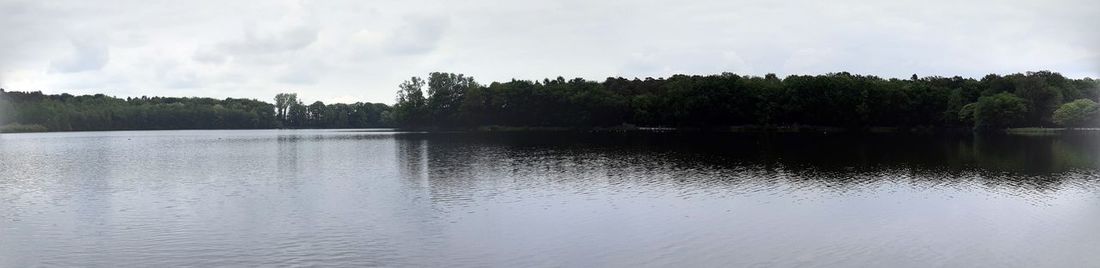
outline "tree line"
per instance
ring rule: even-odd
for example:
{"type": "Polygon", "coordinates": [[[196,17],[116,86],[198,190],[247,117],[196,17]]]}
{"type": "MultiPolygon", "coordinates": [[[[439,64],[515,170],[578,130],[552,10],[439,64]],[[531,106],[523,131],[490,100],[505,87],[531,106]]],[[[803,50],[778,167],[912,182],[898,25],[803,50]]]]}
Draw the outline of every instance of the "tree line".
{"type": "Polygon", "coordinates": [[[635,126],[717,129],[735,126],[783,127],[794,126],[818,126],[863,129],[878,127],[917,128],[971,128],[983,130],[1023,127],[1100,127],[1100,81],[1089,78],[1072,79],[1055,72],[1040,71],[1005,75],[990,74],[980,79],[936,76],[901,79],[852,74],[844,72],[820,75],[748,76],[726,73],[714,75],[676,75],[666,78],[631,79],[612,77],[600,82],[578,78],[567,80],[561,77],[539,81],[517,80],[480,84],[472,77],[461,74],[434,72],[425,78],[413,77],[399,85],[395,106],[378,103],[326,104],[319,101],[306,105],[293,92],[275,95],[274,103],[248,99],[229,99],[159,97],[119,98],[102,95],[47,95],[40,92],[6,92],[0,89],[0,131],[46,131],[189,129],[340,128],[399,127],[413,129],[465,129],[487,126],[591,128],[635,126]]]}
{"type": "Polygon", "coordinates": [[[389,105],[377,103],[327,104],[316,102],[307,106],[297,99],[297,94],[278,94],[277,105],[257,100],[228,98],[224,100],[205,98],[146,97],[122,99],[101,94],[76,96],[68,94],[49,95],[38,92],[7,92],[0,89],[0,132],[55,131],[137,130],[204,129],[260,129],[283,128],[358,128],[387,127],[391,125],[388,114],[390,109],[389,105]],[[286,102],[278,102],[280,97],[286,102]]]}
{"type": "Polygon", "coordinates": [[[401,127],[437,129],[488,126],[557,127],[602,127],[631,126],[703,128],[723,128],[734,126],[822,126],[864,129],[876,127],[923,128],[971,128],[983,130],[1023,127],[1075,127],[1098,126],[1100,83],[1090,78],[1071,79],[1049,70],[1005,75],[990,74],[980,79],[956,77],[919,77],[914,75],[909,79],[883,78],[844,72],[819,75],[794,75],[781,78],[773,74],[762,76],[745,76],[729,73],[714,75],[677,75],[667,78],[630,79],[615,77],[599,82],[579,78],[568,80],[561,77],[539,81],[517,80],[479,84],[472,77],[449,73],[430,73],[427,78],[413,77],[400,85],[393,111],[394,123],[401,127]]]}
{"type": "Polygon", "coordinates": [[[391,106],[381,103],[366,103],[360,102],[349,104],[340,103],[327,105],[320,101],[316,101],[309,105],[304,105],[297,97],[296,93],[281,93],[276,95],[274,107],[275,111],[274,118],[280,127],[285,128],[361,128],[388,127],[392,125],[390,114],[391,106]]]}

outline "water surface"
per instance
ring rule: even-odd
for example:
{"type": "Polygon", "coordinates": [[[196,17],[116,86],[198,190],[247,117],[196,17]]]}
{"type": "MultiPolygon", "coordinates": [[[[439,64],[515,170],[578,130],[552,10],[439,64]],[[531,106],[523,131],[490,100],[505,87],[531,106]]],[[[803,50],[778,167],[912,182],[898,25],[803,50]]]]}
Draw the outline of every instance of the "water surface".
{"type": "Polygon", "coordinates": [[[175,131],[0,134],[0,267],[61,266],[125,267],[209,266],[606,266],[1003,267],[1100,267],[1100,160],[1100,137],[1085,135],[1063,137],[859,135],[634,134],[535,133],[493,134],[434,134],[369,131],[266,130],[262,131],[175,131]]]}

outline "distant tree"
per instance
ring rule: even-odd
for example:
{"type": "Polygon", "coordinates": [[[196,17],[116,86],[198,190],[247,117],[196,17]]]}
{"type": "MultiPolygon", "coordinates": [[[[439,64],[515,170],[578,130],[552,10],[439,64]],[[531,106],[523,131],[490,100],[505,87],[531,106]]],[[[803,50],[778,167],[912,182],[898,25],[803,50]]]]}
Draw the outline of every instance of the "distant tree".
{"type": "Polygon", "coordinates": [[[421,126],[425,121],[427,114],[427,100],[424,95],[423,90],[425,83],[420,77],[413,77],[399,85],[399,90],[397,94],[397,102],[394,107],[394,119],[404,126],[421,126]]]}
{"type": "Polygon", "coordinates": [[[0,88],[0,126],[4,126],[4,125],[8,124],[8,120],[9,115],[13,113],[13,110],[8,100],[7,101],[6,95],[2,88],[0,88]]]}
{"type": "Polygon", "coordinates": [[[297,94],[293,93],[280,93],[275,96],[275,106],[277,113],[277,117],[281,122],[287,120],[287,110],[291,104],[297,102],[297,94]]]}
{"type": "Polygon", "coordinates": [[[978,103],[970,103],[966,105],[962,106],[958,113],[958,117],[959,121],[972,124],[975,122],[975,111],[978,103]]]}
{"type": "Polygon", "coordinates": [[[451,125],[459,123],[459,109],[463,102],[467,92],[474,88],[480,87],[472,77],[468,77],[461,74],[434,72],[429,74],[427,83],[428,89],[428,93],[427,108],[434,124],[439,125],[451,125]]]}
{"type": "Polygon", "coordinates": [[[1005,77],[995,74],[990,74],[983,77],[980,81],[982,88],[982,96],[989,96],[1004,92],[1009,92],[1011,93],[1015,91],[1015,86],[1013,82],[1009,79],[1005,77]]]}
{"type": "Polygon", "coordinates": [[[1017,74],[1010,76],[1015,85],[1015,95],[1026,100],[1028,108],[1028,112],[1025,119],[1027,124],[1041,126],[1052,123],[1051,116],[1053,111],[1062,103],[1063,97],[1063,91],[1061,88],[1065,83],[1066,79],[1059,74],[1047,71],[1042,71],[1038,72],[1027,72],[1025,75],[1017,74]]]}
{"type": "Polygon", "coordinates": [[[1097,118],[1098,113],[1100,113],[1100,105],[1093,101],[1088,99],[1080,99],[1064,104],[1054,112],[1053,117],[1054,122],[1060,125],[1072,128],[1082,126],[1086,124],[1093,123],[1097,118]]]}
{"type": "Polygon", "coordinates": [[[994,95],[985,97],[981,97],[974,108],[975,129],[997,129],[1010,127],[1018,125],[1025,117],[1028,111],[1027,104],[1025,100],[1009,93],[1001,93],[994,95]]]}
{"type": "Polygon", "coordinates": [[[287,110],[287,126],[294,128],[304,128],[309,127],[309,113],[308,108],[299,100],[289,103],[287,110]]]}
{"type": "Polygon", "coordinates": [[[307,106],[297,99],[296,94],[281,94],[275,99],[286,101],[285,116],[282,126],[290,128],[358,128],[391,127],[391,121],[383,121],[382,113],[390,113],[391,107],[380,103],[364,103],[360,102],[351,104],[338,103],[334,104],[327,104],[317,101],[307,106]]]}
{"type": "Polygon", "coordinates": [[[317,128],[322,127],[326,127],[326,118],[327,108],[324,103],[320,101],[317,101],[307,107],[308,116],[307,116],[309,123],[305,125],[317,128]]]}
{"type": "Polygon", "coordinates": [[[1073,85],[1083,98],[1091,99],[1093,100],[1100,101],[1100,80],[1089,78],[1077,80],[1072,81],[1073,85]]]}

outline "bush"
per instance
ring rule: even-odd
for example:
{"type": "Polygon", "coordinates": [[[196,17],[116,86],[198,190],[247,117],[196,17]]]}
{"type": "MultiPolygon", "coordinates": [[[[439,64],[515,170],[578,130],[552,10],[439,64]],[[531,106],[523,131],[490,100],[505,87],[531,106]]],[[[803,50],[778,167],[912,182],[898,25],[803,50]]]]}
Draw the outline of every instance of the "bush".
{"type": "Polygon", "coordinates": [[[1079,127],[1093,122],[1100,110],[1100,105],[1093,101],[1088,99],[1080,99],[1064,104],[1053,113],[1053,119],[1055,123],[1067,127],[1079,127]]]}

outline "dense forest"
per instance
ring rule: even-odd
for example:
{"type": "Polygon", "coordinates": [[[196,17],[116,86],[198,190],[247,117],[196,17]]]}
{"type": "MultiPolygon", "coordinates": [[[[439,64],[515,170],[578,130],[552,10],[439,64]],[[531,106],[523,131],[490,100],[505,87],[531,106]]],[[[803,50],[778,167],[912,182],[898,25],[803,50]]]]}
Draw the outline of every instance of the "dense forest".
{"type": "Polygon", "coordinates": [[[354,128],[387,127],[390,123],[384,119],[390,108],[387,104],[370,103],[336,104],[327,105],[321,102],[305,105],[298,99],[296,94],[279,94],[277,98],[284,101],[275,105],[262,101],[246,99],[176,98],[166,97],[116,98],[100,94],[94,95],[74,96],[69,94],[47,95],[40,92],[6,92],[0,89],[0,132],[56,131],[117,130],[215,129],[321,128],[354,128]]]}
{"type": "Polygon", "coordinates": [[[602,82],[561,78],[538,81],[516,80],[481,85],[472,78],[460,74],[432,73],[425,79],[414,77],[400,85],[393,114],[394,122],[403,127],[436,129],[488,126],[559,127],[609,127],[630,126],[716,129],[737,126],[779,127],[796,126],[821,126],[861,129],[888,127],[909,129],[920,128],[969,128],[987,130],[1021,127],[1082,127],[1098,125],[1100,82],[1091,78],[1071,79],[1054,72],[1042,71],[1001,76],[992,74],[979,79],[956,77],[918,77],[914,75],[909,79],[886,79],[874,76],[855,75],[843,72],[820,75],[794,75],[781,78],[773,74],[763,76],[743,76],[730,73],[704,76],[677,75],[667,78],[626,79],[609,78],[602,82]]]}
{"type": "Polygon", "coordinates": [[[677,75],[667,78],[609,78],[600,83],[579,78],[568,80],[561,77],[539,81],[517,80],[479,84],[472,77],[450,73],[430,73],[427,78],[413,77],[400,85],[394,107],[378,103],[326,104],[319,101],[306,105],[293,93],[278,94],[272,103],[247,99],[176,98],[166,97],[117,98],[103,95],[46,95],[39,92],[6,92],[0,89],[0,132],[99,130],[311,128],[344,128],[397,127],[413,129],[467,129],[490,126],[525,127],[596,128],[664,127],[710,129],[751,126],[766,129],[780,127],[834,127],[850,129],[894,128],[905,129],[961,129],[992,130],[1020,127],[1100,127],[1100,81],[1089,78],[1072,79],[1053,72],[1042,71],[1003,75],[988,75],[980,79],[956,77],[919,77],[914,75],[909,79],[890,79],[845,73],[819,75],[765,76],[745,76],[728,73],[704,76],[677,75]]]}

